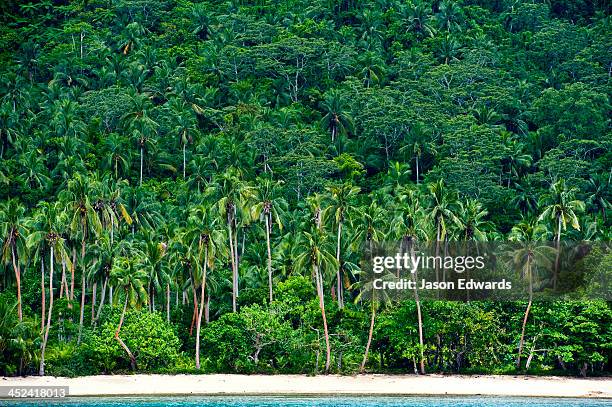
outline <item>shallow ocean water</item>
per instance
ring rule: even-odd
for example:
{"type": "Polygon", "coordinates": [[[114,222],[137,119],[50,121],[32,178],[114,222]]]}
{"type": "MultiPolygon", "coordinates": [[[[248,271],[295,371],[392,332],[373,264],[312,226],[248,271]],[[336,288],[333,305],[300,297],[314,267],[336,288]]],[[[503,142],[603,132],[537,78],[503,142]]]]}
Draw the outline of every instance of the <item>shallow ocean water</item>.
{"type": "Polygon", "coordinates": [[[469,397],[347,397],[343,396],[335,397],[284,397],[214,396],[203,397],[195,396],[186,397],[150,397],[74,398],[47,400],[0,400],[0,406],[38,406],[71,407],[81,406],[90,407],[227,407],[366,407],[506,407],[528,406],[535,407],[571,406],[592,407],[612,407],[612,400],[596,399],[498,397],[473,396],[469,397]]]}

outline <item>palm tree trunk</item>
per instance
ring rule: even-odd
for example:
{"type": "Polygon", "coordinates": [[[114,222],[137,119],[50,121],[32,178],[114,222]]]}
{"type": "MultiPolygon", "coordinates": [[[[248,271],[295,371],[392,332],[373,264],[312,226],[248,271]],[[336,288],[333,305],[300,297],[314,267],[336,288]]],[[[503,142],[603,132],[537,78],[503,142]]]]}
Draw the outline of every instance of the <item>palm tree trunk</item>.
{"type": "Polygon", "coordinates": [[[418,186],[419,184],[419,157],[417,154],[416,159],[416,182],[418,186]]]}
{"type": "Polygon", "coordinates": [[[341,310],[343,307],[343,291],[341,277],[340,248],[341,250],[341,239],[342,221],[338,222],[337,240],[337,244],[336,259],[338,264],[337,277],[337,287],[338,305],[341,310]]]}
{"type": "Polygon", "coordinates": [[[556,290],[557,288],[558,277],[559,269],[560,249],[560,245],[561,231],[562,221],[561,216],[558,216],[557,237],[557,242],[556,248],[557,250],[555,260],[555,265],[553,277],[553,289],[556,290]]]}
{"type": "Polygon", "coordinates": [[[373,297],[371,301],[372,303],[372,308],[370,326],[369,330],[368,339],[364,355],[360,368],[360,373],[364,372],[365,368],[372,339],[375,319],[375,299],[373,294],[373,297]]]}
{"type": "Polygon", "coordinates": [[[270,225],[269,214],[265,214],[266,239],[267,243],[268,265],[268,272],[269,292],[269,296],[270,304],[273,300],[273,296],[272,275],[272,262],[271,255],[270,232],[270,225]]]}
{"type": "MultiPolygon", "coordinates": [[[[414,273],[411,273],[414,284],[414,293],[417,312],[417,316],[419,339],[419,354],[420,358],[419,362],[420,372],[421,374],[425,374],[424,356],[424,349],[423,328],[422,315],[420,299],[416,286],[417,276],[416,270],[414,273]]],[[[411,242],[410,248],[411,258],[415,259],[414,258],[414,247],[411,242]]]]}
{"type": "Polygon", "coordinates": [[[95,281],[93,282],[92,291],[92,298],[91,317],[91,323],[92,325],[95,319],[96,297],[97,295],[97,282],[95,281]]]}
{"type": "Polygon", "coordinates": [[[21,282],[20,269],[17,264],[15,252],[15,246],[11,244],[12,258],[12,263],[14,270],[16,279],[17,291],[17,300],[18,316],[19,322],[22,322],[22,311],[21,288],[21,282]]]}
{"type": "Polygon", "coordinates": [[[45,319],[46,311],[45,313],[46,303],[45,285],[44,264],[44,256],[45,255],[41,256],[41,311],[41,335],[44,331],[45,325],[45,319]]]}
{"type": "Polygon", "coordinates": [[[82,273],[82,281],[81,294],[80,315],[79,330],[77,344],[80,344],[81,342],[84,317],[85,295],[85,270],[83,270],[82,273]]]}
{"type": "Polygon", "coordinates": [[[186,143],[183,143],[183,177],[185,180],[186,176],[186,143]]]}
{"type": "Polygon", "coordinates": [[[102,289],[101,300],[99,305],[98,308],[94,322],[97,322],[99,319],[105,300],[107,284],[108,284],[108,274],[105,278],[102,289]]]}
{"type": "Polygon", "coordinates": [[[236,267],[234,253],[234,249],[232,233],[232,224],[231,219],[229,214],[228,216],[228,228],[230,251],[230,258],[232,270],[232,308],[233,312],[236,312],[236,300],[237,294],[236,289],[237,285],[236,278],[236,267]]]}
{"type": "Polygon", "coordinates": [[[169,282],[167,282],[166,287],[166,305],[167,321],[169,324],[170,320],[170,286],[169,282]]]}
{"type": "Polygon", "coordinates": [[[312,266],[316,281],[317,289],[317,293],[319,297],[319,304],[322,316],[324,327],[324,334],[326,345],[326,356],[325,373],[329,373],[331,353],[328,328],[325,310],[324,299],[324,294],[322,282],[322,277],[320,276],[319,269],[318,265],[314,264],[312,266]]]}
{"type": "Polygon", "coordinates": [[[199,309],[197,324],[196,333],[196,369],[200,370],[200,337],[202,317],[204,309],[205,297],[205,292],[206,278],[208,258],[208,248],[205,248],[205,257],[202,278],[201,287],[201,291],[199,309]]]}
{"type": "Polygon", "coordinates": [[[141,147],[140,152],[140,186],[142,186],[143,174],[143,163],[144,149],[145,148],[141,147]]]}
{"type": "MultiPolygon", "coordinates": [[[[76,249],[77,248],[73,247],[72,255],[71,276],[71,281],[70,300],[73,301],[74,299],[74,294],[75,274],[76,254],[76,249]]],[[[71,304],[70,307],[71,309],[71,304]]]]}
{"type": "Polygon", "coordinates": [[[521,337],[520,337],[518,353],[516,364],[516,368],[520,370],[521,364],[521,359],[524,342],[525,330],[531,306],[532,306],[532,299],[533,295],[532,286],[531,270],[530,259],[527,262],[527,273],[529,280],[529,298],[528,305],[526,309],[522,325],[521,337]]]}
{"type": "Polygon", "coordinates": [[[49,290],[49,307],[48,311],[47,322],[44,336],[41,348],[41,356],[39,370],[39,375],[44,376],[45,353],[47,344],[50,326],[52,314],[53,300],[53,283],[54,261],[54,248],[52,245],[50,248],[50,270],[49,277],[50,275],[49,290]]]}
{"type": "Polygon", "coordinates": [[[118,327],[115,333],[115,338],[119,343],[121,347],[125,350],[129,357],[132,370],[136,370],[136,362],[135,358],[130,350],[127,346],[121,339],[119,336],[120,330],[122,326],[124,319],[127,307],[129,297],[126,289],[125,296],[126,296],[123,309],[118,327]]]}

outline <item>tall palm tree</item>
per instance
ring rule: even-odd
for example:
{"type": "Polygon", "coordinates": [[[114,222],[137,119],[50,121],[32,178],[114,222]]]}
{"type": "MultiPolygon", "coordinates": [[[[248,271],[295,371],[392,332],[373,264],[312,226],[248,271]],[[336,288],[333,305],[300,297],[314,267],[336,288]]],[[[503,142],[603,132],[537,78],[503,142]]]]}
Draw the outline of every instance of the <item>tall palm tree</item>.
{"type": "Polygon", "coordinates": [[[144,158],[145,153],[151,150],[155,144],[155,137],[158,125],[150,116],[150,112],[152,108],[152,104],[147,94],[132,92],[130,95],[130,105],[127,107],[128,111],[121,119],[125,124],[126,129],[135,141],[140,152],[140,173],[139,184],[142,186],[144,158]]]}
{"type": "MultiPolygon", "coordinates": [[[[41,355],[39,369],[39,374],[44,377],[45,354],[49,333],[53,308],[54,294],[53,286],[54,272],[54,266],[56,262],[70,264],[70,259],[65,247],[64,240],[61,236],[61,230],[67,226],[67,214],[63,210],[63,206],[59,201],[52,204],[43,201],[38,207],[38,210],[34,216],[35,230],[27,237],[27,244],[29,248],[44,247],[48,248],[49,252],[49,303],[47,320],[41,347],[41,355]]],[[[44,254],[40,254],[42,264],[44,254]]]]}
{"type": "Polygon", "coordinates": [[[554,222],[556,246],[557,251],[554,268],[553,281],[553,289],[557,288],[559,265],[561,233],[567,229],[567,224],[570,223],[571,227],[580,231],[580,224],[577,214],[584,211],[585,205],[583,201],[575,199],[577,188],[567,188],[564,180],[560,180],[552,185],[548,193],[542,196],[540,203],[544,208],[538,219],[538,222],[548,218],[554,222]]]}
{"type": "Polygon", "coordinates": [[[336,269],[338,267],[336,259],[333,254],[333,247],[327,239],[323,230],[313,227],[310,232],[304,231],[300,239],[294,249],[295,268],[299,270],[311,270],[315,284],[324,327],[324,334],[326,346],[326,356],[325,373],[329,373],[331,354],[328,325],[325,311],[324,294],[324,272],[336,269]]]}
{"type": "Polygon", "coordinates": [[[208,270],[213,268],[216,256],[218,252],[224,249],[223,242],[225,239],[223,231],[218,224],[218,217],[214,214],[212,205],[197,205],[191,211],[188,222],[191,226],[192,246],[197,247],[199,262],[198,273],[194,276],[197,281],[193,281],[194,286],[198,282],[200,289],[200,298],[196,329],[196,369],[200,369],[200,340],[201,326],[204,309],[207,302],[206,295],[208,270]]]}
{"type": "Polygon", "coordinates": [[[336,89],[331,89],[326,93],[325,98],[321,105],[322,106],[324,115],[321,121],[322,127],[331,132],[331,141],[333,143],[338,135],[350,133],[354,132],[354,122],[352,117],[348,111],[345,101],[340,92],[336,89]]]}
{"type": "Polygon", "coordinates": [[[25,209],[17,199],[12,199],[0,203],[0,238],[3,240],[1,257],[2,261],[7,265],[11,263],[15,274],[17,293],[17,312],[19,321],[22,321],[21,273],[21,263],[25,264],[25,260],[27,255],[25,241],[27,234],[26,222],[24,217],[25,209]]]}
{"type": "Polygon", "coordinates": [[[232,309],[236,313],[237,304],[239,277],[238,273],[239,269],[238,244],[237,235],[238,231],[237,226],[242,215],[244,199],[249,190],[240,177],[240,172],[231,166],[227,171],[219,176],[216,185],[209,188],[207,192],[208,196],[216,196],[218,199],[217,206],[219,215],[224,218],[227,226],[230,252],[230,261],[232,268],[232,309]]]}
{"type": "Polygon", "coordinates": [[[337,286],[336,284],[338,303],[339,307],[343,309],[343,296],[342,279],[340,266],[341,262],[341,243],[342,229],[345,221],[356,209],[353,202],[361,189],[350,184],[343,184],[338,186],[330,186],[326,188],[328,194],[330,199],[330,204],[323,212],[323,218],[326,219],[331,216],[331,221],[337,228],[336,262],[338,266],[337,275],[337,286]]]}
{"type": "Polygon", "coordinates": [[[521,277],[527,280],[528,284],[528,302],[523,319],[516,365],[517,369],[521,367],[521,357],[524,344],[525,330],[532,304],[533,298],[533,279],[539,268],[550,268],[552,261],[551,259],[556,250],[551,247],[544,244],[540,239],[547,233],[544,225],[522,222],[512,228],[509,238],[510,242],[518,242],[514,245],[510,245],[508,253],[510,266],[519,271],[521,277]]]}
{"type": "MultiPolygon", "coordinates": [[[[102,225],[99,217],[90,200],[91,191],[93,187],[87,178],[78,173],[68,183],[68,188],[60,193],[60,199],[64,202],[68,202],[70,213],[70,222],[69,227],[74,236],[79,236],[81,243],[81,263],[84,263],[86,251],[86,242],[91,234],[98,236],[102,230],[102,225]]],[[[86,270],[81,269],[81,304],[78,343],[80,343],[82,332],[84,314],[86,282],[86,270]]]]}
{"type": "Polygon", "coordinates": [[[148,302],[145,286],[147,281],[147,276],[145,271],[139,267],[136,257],[121,257],[115,260],[111,273],[111,279],[116,287],[124,291],[124,304],[119,323],[114,336],[129,357],[132,370],[137,369],[136,360],[132,352],[119,336],[121,328],[123,324],[128,305],[132,306],[136,306],[144,304],[148,302]]]}
{"type": "MultiPolygon", "coordinates": [[[[425,221],[427,218],[422,207],[421,207],[417,190],[409,188],[398,188],[396,192],[397,201],[395,207],[395,215],[392,223],[391,232],[400,242],[400,251],[408,252],[413,258],[416,244],[421,240],[427,240],[428,234],[425,221]]],[[[411,273],[411,277],[415,285],[414,292],[415,303],[417,312],[417,319],[419,338],[419,348],[420,356],[419,361],[420,373],[425,375],[424,345],[422,312],[420,299],[416,285],[418,279],[417,272],[411,273]]]]}
{"type": "Polygon", "coordinates": [[[179,144],[182,148],[183,160],[183,179],[186,179],[186,147],[188,143],[192,143],[194,134],[196,129],[195,122],[195,116],[193,110],[189,107],[185,101],[179,98],[174,98],[168,102],[168,107],[169,115],[172,119],[173,125],[173,131],[178,137],[179,144]]]}
{"type": "MultiPolygon", "coordinates": [[[[447,190],[442,179],[438,181],[430,184],[429,183],[428,188],[431,200],[431,204],[429,212],[430,219],[433,220],[436,228],[436,244],[435,255],[440,256],[440,243],[446,240],[447,236],[447,227],[452,223],[458,224],[458,219],[455,213],[455,207],[456,197],[454,193],[447,190]]],[[[439,281],[439,270],[437,262],[436,265],[436,280],[439,281]]]]}
{"type": "Polygon", "coordinates": [[[267,259],[269,294],[269,298],[270,304],[273,300],[273,287],[272,283],[273,279],[272,264],[271,235],[274,224],[278,225],[280,232],[283,228],[283,223],[281,219],[282,213],[287,210],[287,202],[281,197],[280,182],[275,182],[268,178],[258,179],[253,199],[255,203],[251,207],[251,215],[253,220],[259,219],[264,221],[265,225],[265,229],[267,250],[267,259]]]}

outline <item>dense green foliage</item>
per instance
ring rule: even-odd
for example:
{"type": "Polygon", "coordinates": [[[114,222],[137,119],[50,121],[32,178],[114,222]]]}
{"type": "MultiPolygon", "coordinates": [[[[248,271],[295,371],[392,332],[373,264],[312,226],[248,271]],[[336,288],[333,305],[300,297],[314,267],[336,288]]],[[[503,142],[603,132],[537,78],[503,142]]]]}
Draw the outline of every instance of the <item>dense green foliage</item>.
{"type": "MultiPolygon", "coordinates": [[[[609,302],[580,300],[582,294],[605,299],[612,272],[612,252],[603,248],[584,255],[570,278],[576,291],[566,301],[470,302],[368,300],[360,280],[361,248],[364,243],[404,239],[435,242],[512,240],[525,242],[527,263],[513,264],[531,282],[532,267],[548,249],[535,241],[588,240],[610,242],[612,197],[611,60],[612,10],[606,0],[378,0],[373,2],[301,0],[132,0],[32,1],[0,1],[0,373],[76,375],[134,371],[345,373],[361,371],[529,372],[609,373],[612,366],[612,312],[609,302]]],[[[547,290],[567,292],[555,273],[546,279],[547,290]]]]}

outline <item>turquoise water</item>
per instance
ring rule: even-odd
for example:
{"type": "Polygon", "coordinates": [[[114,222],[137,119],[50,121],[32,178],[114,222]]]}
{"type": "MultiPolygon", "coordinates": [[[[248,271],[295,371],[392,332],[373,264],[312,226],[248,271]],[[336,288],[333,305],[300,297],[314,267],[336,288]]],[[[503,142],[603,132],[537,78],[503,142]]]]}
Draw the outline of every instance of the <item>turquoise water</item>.
{"type": "Polygon", "coordinates": [[[104,398],[73,398],[61,400],[21,400],[17,401],[5,400],[0,400],[0,406],[37,406],[70,407],[82,406],[91,407],[219,407],[371,407],[499,407],[514,407],[527,405],[531,407],[575,406],[588,407],[612,407],[612,400],[536,398],[478,397],[309,397],[219,397],[126,397],[104,398]]]}

